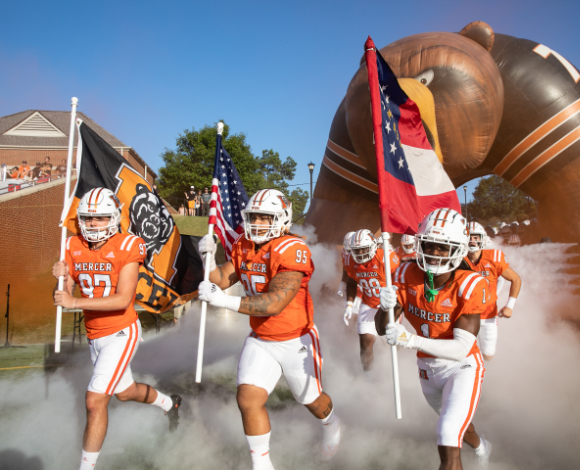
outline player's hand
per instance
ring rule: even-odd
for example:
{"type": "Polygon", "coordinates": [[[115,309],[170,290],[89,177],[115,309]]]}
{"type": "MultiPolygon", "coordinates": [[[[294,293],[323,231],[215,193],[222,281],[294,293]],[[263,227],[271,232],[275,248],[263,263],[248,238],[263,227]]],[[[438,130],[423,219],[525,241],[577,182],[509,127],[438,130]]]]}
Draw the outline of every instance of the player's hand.
{"type": "Polygon", "coordinates": [[[339,285],[338,292],[336,294],[343,298],[346,292],[346,283],[343,281],[341,281],[339,285]]]}
{"type": "Polygon", "coordinates": [[[353,312],[353,302],[351,301],[347,301],[347,304],[345,312],[343,318],[343,320],[346,326],[349,326],[349,320],[351,319],[353,312]]]}
{"type": "Polygon", "coordinates": [[[507,318],[511,318],[511,317],[513,313],[512,309],[506,306],[499,311],[499,312],[498,316],[501,317],[507,318]]]}
{"type": "Polygon", "coordinates": [[[65,276],[65,281],[68,274],[68,264],[64,261],[57,261],[53,266],[52,272],[53,276],[57,279],[61,276],[65,276]]]}
{"type": "Polygon", "coordinates": [[[76,303],[76,299],[71,295],[66,292],[62,291],[54,291],[54,306],[60,306],[66,308],[74,308],[76,303]]]}
{"type": "Polygon", "coordinates": [[[203,301],[207,302],[214,306],[219,307],[226,308],[226,304],[227,296],[217,285],[208,281],[204,281],[199,284],[198,291],[199,299],[203,301]]]}
{"type": "Polygon", "coordinates": [[[408,348],[411,346],[410,341],[414,335],[410,334],[406,329],[404,325],[397,323],[388,323],[386,330],[386,335],[387,341],[390,345],[395,346],[402,346],[408,348]]]}
{"type": "Polygon", "coordinates": [[[394,308],[397,304],[397,295],[396,293],[398,289],[396,286],[391,286],[391,288],[385,287],[380,288],[380,301],[381,309],[385,311],[389,310],[390,308],[394,308]]]}
{"type": "Polygon", "coordinates": [[[203,266],[204,264],[204,271],[206,268],[205,264],[206,262],[207,253],[211,254],[210,255],[209,266],[209,273],[216,269],[215,255],[217,247],[212,235],[207,234],[201,238],[198,244],[198,249],[201,255],[203,266]]]}

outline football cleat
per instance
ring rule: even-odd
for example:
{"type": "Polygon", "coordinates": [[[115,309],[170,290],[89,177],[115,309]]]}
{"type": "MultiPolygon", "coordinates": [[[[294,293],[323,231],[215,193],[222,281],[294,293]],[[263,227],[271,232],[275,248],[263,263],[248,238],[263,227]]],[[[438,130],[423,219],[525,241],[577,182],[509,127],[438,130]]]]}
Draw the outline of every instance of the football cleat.
{"type": "Polygon", "coordinates": [[[181,404],[182,400],[181,396],[174,394],[176,395],[171,395],[172,405],[171,409],[165,413],[169,420],[169,431],[174,432],[177,428],[179,419],[178,410],[181,404]]]}

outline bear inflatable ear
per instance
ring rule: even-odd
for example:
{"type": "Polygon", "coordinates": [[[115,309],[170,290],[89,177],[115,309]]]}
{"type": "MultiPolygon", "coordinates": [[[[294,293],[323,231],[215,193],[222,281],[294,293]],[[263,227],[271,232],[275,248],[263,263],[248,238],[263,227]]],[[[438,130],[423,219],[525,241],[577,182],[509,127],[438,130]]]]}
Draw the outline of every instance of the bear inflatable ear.
{"type": "Polygon", "coordinates": [[[494,41],[494,32],[492,28],[486,23],[481,21],[475,21],[465,26],[459,33],[459,34],[464,36],[478,43],[489,52],[492,49],[494,41]]]}

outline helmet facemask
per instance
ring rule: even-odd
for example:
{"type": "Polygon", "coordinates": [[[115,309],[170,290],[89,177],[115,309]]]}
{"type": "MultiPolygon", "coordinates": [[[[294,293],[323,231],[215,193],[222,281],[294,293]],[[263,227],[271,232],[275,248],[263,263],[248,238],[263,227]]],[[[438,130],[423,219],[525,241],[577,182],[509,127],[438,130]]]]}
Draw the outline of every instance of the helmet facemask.
{"type": "Polygon", "coordinates": [[[371,260],[372,260],[376,253],[377,247],[376,243],[372,243],[372,244],[364,246],[350,247],[350,250],[354,260],[358,264],[362,264],[366,263],[371,260]]]}
{"type": "Polygon", "coordinates": [[[286,231],[282,220],[277,214],[255,211],[244,211],[244,226],[246,237],[255,243],[261,244],[279,237],[286,231]],[[270,224],[261,224],[251,223],[252,214],[259,214],[271,218],[270,224]]]}
{"type": "Polygon", "coordinates": [[[80,229],[82,234],[86,241],[91,242],[98,242],[103,241],[111,237],[117,233],[120,222],[120,211],[116,210],[114,213],[110,214],[110,219],[108,224],[103,227],[91,227],[87,226],[86,221],[87,218],[100,217],[107,217],[107,215],[99,214],[98,216],[91,214],[78,214],[77,216],[80,229]]]}
{"type": "Polygon", "coordinates": [[[417,253],[417,263],[420,269],[424,271],[429,271],[436,275],[443,274],[457,269],[466,255],[468,250],[466,245],[451,241],[443,241],[424,235],[417,235],[416,238],[415,248],[417,253]],[[424,252],[424,245],[427,241],[435,244],[448,246],[449,252],[448,256],[429,255],[424,252]],[[434,261],[433,265],[429,261],[434,261]]]}
{"type": "Polygon", "coordinates": [[[470,239],[468,247],[468,251],[472,253],[476,253],[484,248],[486,244],[487,240],[487,236],[483,235],[479,233],[470,233],[470,239]],[[473,240],[472,241],[471,236],[475,235],[479,236],[479,240],[473,240]]]}

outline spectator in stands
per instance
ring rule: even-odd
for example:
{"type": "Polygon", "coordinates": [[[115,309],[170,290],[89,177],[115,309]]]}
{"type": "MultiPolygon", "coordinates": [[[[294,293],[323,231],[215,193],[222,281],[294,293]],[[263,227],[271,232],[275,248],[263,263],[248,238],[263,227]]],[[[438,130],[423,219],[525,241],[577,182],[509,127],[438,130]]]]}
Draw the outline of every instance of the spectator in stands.
{"type": "Polygon", "coordinates": [[[30,168],[28,165],[26,160],[22,160],[22,164],[18,169],[18,173],[17,178],[19,179],[23,179],[28,176],[29,171],[30,173],[30,168]]]}
{"type": "Polygon", "coordinates": [[[198,192],[196,196],[196,215],[198,216],[202,216],[202,194],[201,190],[198,190],[198,192]]]}
{"type": "Polygon", "coordinates": [[[34,180],[40,177],[42,173],[41,164],[40,162],[36,162],[36,164],[34,168],[28,172],[28,176],[27,179],[32,180],[34,180]]]}
{"type": "Polygon", "coordinates": [[[18,167],[14,166],[9,172],[9,177],[13,179],[17,179],[19,174],[19,170],[18,167]]]}
{"type": "Polygon", "coordinates": [[[52,168],[53,166],[50,162],[50,157],[46,156],[48,157],[45,157],[45,161],[41,166],[41,176],[51,176],[52,172],[52,168]]]}
{"type": "Polygon", "coordinates": [[[195,216],[195,200],[196,196],[195,193],[194,186],[191,186],[190,189],[189,193],[187,192],[184,193],[187,201],[188,211],[188,215],[193,216],[195,216]]]}
{"type": "Polygon", "coordinates": [[[60,164],[56,167],[56,171],[57,175],[66,175],[66,171],[67,167],[66,163],[66,159],[62,159],[60,164]]]}
{"type": "Polygon", "coordinates": [[[205,189],[204,187],[204,192],[201,197],[202,198],[203,208],[203,216],[207,217],[209,215],[209,211],[211,196],[207,187],[205,189]]]}

